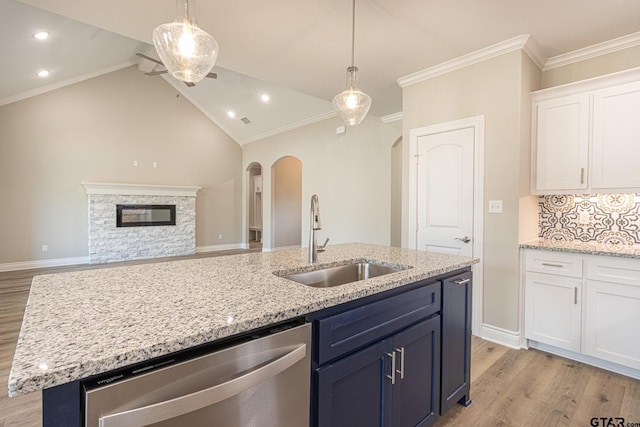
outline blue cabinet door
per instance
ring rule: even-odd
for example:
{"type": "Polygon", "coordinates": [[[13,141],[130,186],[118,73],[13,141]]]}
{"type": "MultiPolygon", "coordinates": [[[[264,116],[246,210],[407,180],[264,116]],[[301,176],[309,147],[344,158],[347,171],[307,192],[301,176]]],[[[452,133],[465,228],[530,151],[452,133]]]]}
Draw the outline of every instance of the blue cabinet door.
{"type": "Polygon", "coordinates": [[[397,334],[393,338],[394,350],[396,354],[396,363],[395,384],[393,388],[393,427],[425,427],[433,425],[439,417],[440,397],[440,315],[421,322],[397,334]]]}
{"type": "Polygon", "coordinates": [[[318,427],[363,427],[390,426],[391,387],[390,380],[386,376],[389,370],[386,360],[391,357],[386,354],[391,353],[393,348],[391,340],[384,340],[337,361],[326,365],[316,371],[318,386],[318,427]]]}
{"type": "Polygon", "coordinates": [[[442,366],[441,414],[445,413],[450,407],[459,402],[465,406],[469,405],[471,401],[469,396],[470,388],[471,325],[472,289],[472,279],[471,272],[450,277],[443,281],[442,292],[442,366]]]}

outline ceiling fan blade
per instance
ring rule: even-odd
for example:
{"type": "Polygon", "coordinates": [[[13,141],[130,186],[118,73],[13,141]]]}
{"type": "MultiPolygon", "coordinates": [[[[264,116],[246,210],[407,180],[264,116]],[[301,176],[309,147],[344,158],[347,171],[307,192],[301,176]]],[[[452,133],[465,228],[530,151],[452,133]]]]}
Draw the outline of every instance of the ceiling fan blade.
{"type": "Polygon", "coordinates": [[[189,82],[184,82],[187,87],[191,87],[195,86],[195,83],[189,82]]]}
{"type": "Polygon", "coordinates": [[[150,76],[154,76],[168,73],[168,71],[167,70],[164,70],[160,71],[154,71],[146,73],[143,74],[150,76]]]}
{"type": "Polygon", "coordinates": [[[160,61],[156,59],[149,56],[145,55],[141,53],[136,53],[136,55],[140,57],[148,60],[163,66],[165,65],[160,61]]]}
{"type": "Polygon", "coordinates": [[[217,79],[217,74],[215,73],[208,73],[205,77],[216,79],[217,79]]]}

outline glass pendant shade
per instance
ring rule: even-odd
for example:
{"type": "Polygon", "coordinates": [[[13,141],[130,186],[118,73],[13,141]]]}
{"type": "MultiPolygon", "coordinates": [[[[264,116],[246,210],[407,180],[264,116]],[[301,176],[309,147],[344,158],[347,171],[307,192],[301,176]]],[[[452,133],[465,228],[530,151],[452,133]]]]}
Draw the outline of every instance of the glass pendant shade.
{"type": "Polygon", "coordinates": [[[371,106],[372,101],[370,96],[364,93],[357,88],[357,67],[353,66],[347,68],[347,86],[345,90],[334,97],[332,102],[334,109],[341,120],[346,124],[351,126],[358,125],[366,116],[371,106]]]}
{"type": "Polygon", "coordinates": [[[177,0],[179,14],[174,22],[160,25],[154,29],[152,36],[154,45],[161,60],[171,75],[178,79],[186,82],[195,83],[203,79],[212,69],[218,56],[219,48],[217,41],[209,34],[197,26],[193,13],[195,0],[177,0]]]}

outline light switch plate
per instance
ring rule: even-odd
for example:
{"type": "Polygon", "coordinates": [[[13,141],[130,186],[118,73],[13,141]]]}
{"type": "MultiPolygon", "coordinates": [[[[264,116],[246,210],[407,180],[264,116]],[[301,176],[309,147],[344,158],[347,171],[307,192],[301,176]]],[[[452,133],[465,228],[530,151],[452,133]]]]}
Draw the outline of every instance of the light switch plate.
{"type": "Polygon", "coordinates": [[[488,212],[491,213],[502,213],[503,211],[503,201],[501,200],[489,200],[488,208],[488,212]]]}

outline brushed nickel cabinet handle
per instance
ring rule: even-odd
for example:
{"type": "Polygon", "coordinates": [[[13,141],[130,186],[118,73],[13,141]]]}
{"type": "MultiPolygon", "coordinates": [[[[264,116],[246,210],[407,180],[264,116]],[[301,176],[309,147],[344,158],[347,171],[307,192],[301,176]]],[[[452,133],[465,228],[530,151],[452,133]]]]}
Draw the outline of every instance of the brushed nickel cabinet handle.
{"type": "Polygon", "coordinates": [[[396,372],[400,374],[400,378],[403,379],[405,378],[405,349],[406,348],[402,347],[398,349],[395,350],[400,353],[400,369],[396,371],[396,372]]]}
{"type": "Polygon", "coordinates": [[[470,282],[472,280],[469,278],[465,278],[467,279],[462,279],[454,281],[455,284],[459,285],[463,285],[470,282]]]}
{"type": "Polygon", "coordinates": [[[391,357],[391,364],[392,362],[391,371],[391,375],[387,374],[386,377],[390,379],[391,379],[391,385],[395,385],[396,362],[396,352],[394,351],[390,353],[387,353],[387,356],[391,357]]]}
{"type": "Polygon", "coordinates": [[[560,264],[546,263],[545,264],[544,262],[540,264],[543,266],[550,267],[561,268],[564,266],[560,264]]]}
{"type": "Polygon", "coordinates": [[[584,184],[584,176],[585,168],[581,168],[580,177],[580,183],[583,184],[584,184]]]}
{"type": "Polygon", "coordinates": [[[574,287],[574,305],[577,305],[578,301],[577,302],[578,298],[578,288],[576,287],[574,287]]]}

